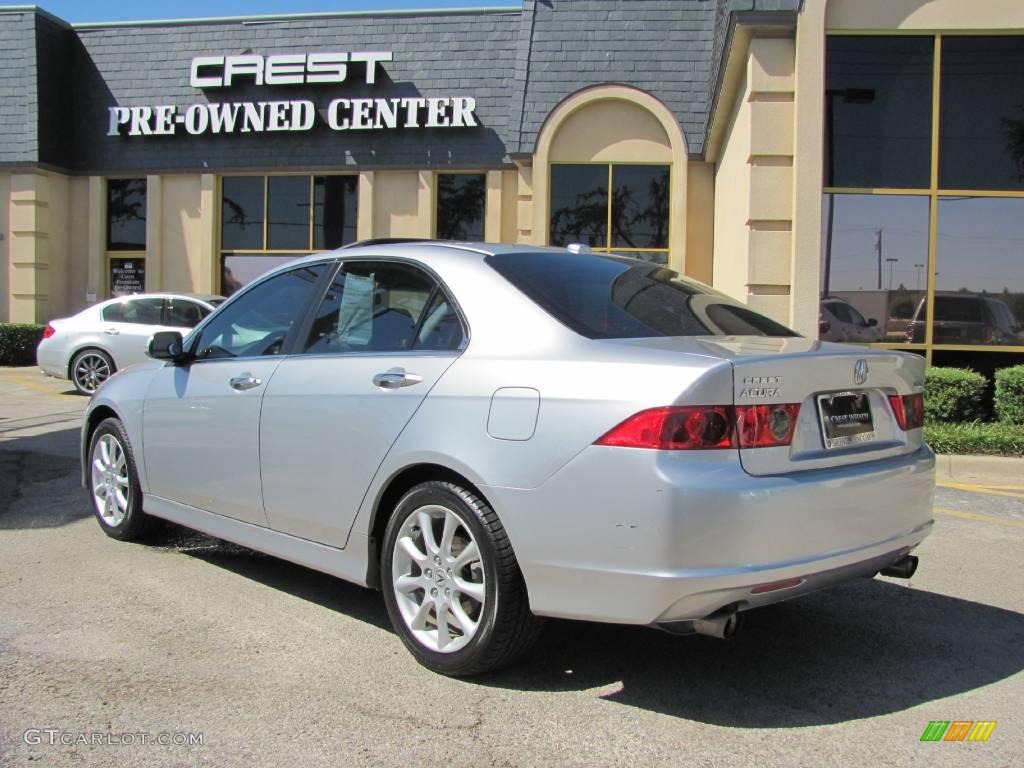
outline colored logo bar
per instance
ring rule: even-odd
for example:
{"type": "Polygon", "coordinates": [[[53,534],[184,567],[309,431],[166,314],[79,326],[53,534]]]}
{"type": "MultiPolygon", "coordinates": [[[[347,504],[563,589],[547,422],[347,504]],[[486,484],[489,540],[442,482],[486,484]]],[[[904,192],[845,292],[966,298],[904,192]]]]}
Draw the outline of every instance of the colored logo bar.
{"type": "Polygon", "coordinates": [[[996,726],[997,721],[930,721],[926,727],[920,739],[922,741],[987,741],[996,726]]]}

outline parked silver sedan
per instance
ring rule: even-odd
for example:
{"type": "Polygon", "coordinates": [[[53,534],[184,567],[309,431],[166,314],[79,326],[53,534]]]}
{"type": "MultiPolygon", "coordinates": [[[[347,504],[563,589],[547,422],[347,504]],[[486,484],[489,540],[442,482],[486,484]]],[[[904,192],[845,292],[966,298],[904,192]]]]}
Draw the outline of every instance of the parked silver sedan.
{"type": "Polygon", "coordinates": [[[224,297],[213,295],[150,293],[114,298],[92,306],[71,317],[53,320],[47,325],[37,351],[37,363],[45,374],[70,380],[80,394],[92,395],[101,383],[118,370],[145,360],[148,340],[155,332],[169,330],[188,331],[212,312],[215,306],[224,301],[224,297]]]}
{"type": "Polygon", "coordinates": [[[910,553],[931,530],[935,458],[922,439],[924,360],[898,351],[855,349],[806,339],[718,292],[651,263],[566,249],[426,242],[368,245],[310,257],[281,267],[242,289],[187,336],[159,332],[150,343],[151,361],[110,379],[89,403],[82,431],[83,480],[103,531],[125,541],[145,535],[156,516],[382,591],[394,629],[419,661],[440,673],[469,676],[509,664],[529,647],[544,616],[657,626],[680,634],[732,635],[743,611],[877,572],[908,577],[917,565],[910,553]]]}

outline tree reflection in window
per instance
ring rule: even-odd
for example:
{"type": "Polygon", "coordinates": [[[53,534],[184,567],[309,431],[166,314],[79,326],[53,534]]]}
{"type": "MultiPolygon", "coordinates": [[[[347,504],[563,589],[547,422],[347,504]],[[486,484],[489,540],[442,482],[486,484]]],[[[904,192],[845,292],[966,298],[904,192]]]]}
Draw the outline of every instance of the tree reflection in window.
{"type": "Polygon", "coordinates": [[[550,240],[552,245],[565,245],[578,241],[600,250],[613,249],[655,251],[668,250],[669,216],[669,167],[664,165],[614,165],[611,169],[611,202],[608,195],[609,166],[601,164],[559,165],[552,166],[550,240]]]}
{"type": "Polygon", "coordinates": [[[107,250],[146,250],[146,179],[110,179],[107,183],[107,250]]]}
{"type": "Polygon", "coordinates": [[[483,241],[486,198],[486,178],[484,174],[439,174],[437,193],[437,238],[445,240],[472,241],[483,241]]]}

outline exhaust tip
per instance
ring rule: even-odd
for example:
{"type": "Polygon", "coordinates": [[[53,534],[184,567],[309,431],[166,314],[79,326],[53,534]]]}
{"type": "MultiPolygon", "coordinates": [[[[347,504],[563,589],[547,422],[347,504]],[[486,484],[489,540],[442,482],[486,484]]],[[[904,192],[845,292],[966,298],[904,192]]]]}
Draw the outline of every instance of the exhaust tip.
{"type": "Polygon", "coordinates": [[[693,621],[693,629],[698,634],[714,637],[725,640],[729,640],[737,634],[742,622],[741,614],[735,611],[714,615],[693,621]]]}
{"type": "Polygon", "coordinates": [[[895,578],[910,579],[916,571],[919,563],[919,557],[911,555],[907,555],[902,557],[880,571],[881,575],[895,578]]]}

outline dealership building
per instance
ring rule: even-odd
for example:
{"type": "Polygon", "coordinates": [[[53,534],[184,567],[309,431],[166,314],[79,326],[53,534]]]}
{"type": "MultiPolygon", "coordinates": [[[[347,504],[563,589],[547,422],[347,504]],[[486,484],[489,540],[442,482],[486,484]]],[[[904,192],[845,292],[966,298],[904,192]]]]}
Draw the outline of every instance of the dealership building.
{"type": "Polygon", "coordinates": [[[520,6],[449,10],[317,14],[70,24],[35,6],[0,6],[0,263],[0,321],[43,322],[119,293],[160,290],[228,293],[290,257],[373,238],[410,237],[558,245],[579,243],[648,260],[706,282],[806,335],[920,351],[937,361],[1021,361],[1024,348],[1024,2],[1006,0],[524,0],[520,6]]]}

